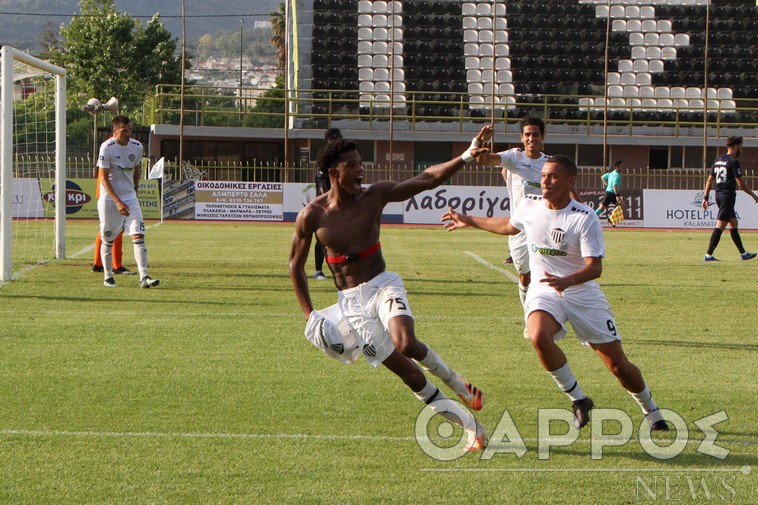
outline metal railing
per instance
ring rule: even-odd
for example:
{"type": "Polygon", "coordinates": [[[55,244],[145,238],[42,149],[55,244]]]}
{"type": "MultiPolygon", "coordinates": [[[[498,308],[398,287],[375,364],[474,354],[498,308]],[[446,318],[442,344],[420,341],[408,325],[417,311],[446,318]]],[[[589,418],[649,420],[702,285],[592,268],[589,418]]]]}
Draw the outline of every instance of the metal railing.
{"type": "MultiPolygon", "coordinates": [[[[214,163],[192,164],[185,162],[181,169],[175,160],[166,162],[164,170],[167,181],[217,180],[222,181],[291,182],[312,183],[315,178],[315,167],[305,164],[294,166],[269,163],[214,163]]],[[[666,170],[644,169],[623,169],[623,189],[703,189],[707,171],[699,169],[670,169],[666,170]]],[[[464,168],[446,184],[457,186],[501,186],[503,182],[499,167],[482,167],[475,164],[464,168]]],[[[382,180],[405,180],[419,171],[412,165],[392,166],[370,164],[365,167],[364,183],[370,184],[382,180]]],[[[51,167],[50,160],[39,156],[19,160],[13,177],[38,177],[40,173],[48,173],[53,177],[52,171],[40,172],[37,167],[51,167]]],[[[93,177],[92,162],[90,158],[68,158],[67,163],[67,179],[84,179],[93,177]]],[[[583,189],[600,188],[601,167],[580,167],[576,187],[583,189]]],[[[749,187],[754,188],[758,187],[758,177],[752,170],[745,170],[743,176],[749,187]]],[[[147,160],[143,167],[143,173],[147,174],[148,166],[147,160]]]]}
{"type": "MultiPolygon", "coordinates": [[[[403,125],[401,129],[416,132],[439,132],[441,123],[448,126],[442,133],[471,131],[494,119],[498,129],[507,132],[517,131],[517,122],[526,114],[537,114],[549,124],[567,125],[579,134],[596,134],[603,125],[607,110],[607,125],[617,132],[632,134],[639,127],[659,127],[662,136],[694,136],[693,129],[702,131],[705,118],[709,127],[717,137],[723,128],[758,128],[758,99],[733,101],[715,98],[708,98],[709,108],[707,114],[702,108],[682,107],[676,99],[671,107],[645,107],[607,104],[607,108],[581,105],[579,101],[596,100],[601,96],[579,95],[514,95],[500,98],[501,102],[506,98],[515,103],[497,106],[494,111],[485,104],[474,108],[463,93],[445,93],[445,100],[428,100],[430,92],[404,92],[402,101],[385,98],[359,99],[357,91],[335,90],[298,90],[289,97],[290,116],[307,127],[322,128],[340,121],[354,121],[356,129],[387,130],[389,120],[403,125]],[[722,107],[727,101],[737,107],[722,107]]],[[[191,86],[185,91],[184,124],[188,126],[253,127],[284,128],[284,97],[262,97],[264,90],[248,88],[225,88],[206,86],[191,86]]],[[[154,121],[158,124],[178,124],[180,112],[179,85],[160,85],[156,87],[154,121]]]]}

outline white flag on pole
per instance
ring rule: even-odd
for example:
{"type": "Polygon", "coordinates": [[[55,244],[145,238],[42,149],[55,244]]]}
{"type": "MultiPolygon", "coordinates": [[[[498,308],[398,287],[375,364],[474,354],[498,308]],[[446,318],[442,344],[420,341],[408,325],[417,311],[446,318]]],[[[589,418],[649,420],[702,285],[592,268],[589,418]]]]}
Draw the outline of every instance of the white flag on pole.
{"type": "Polygon", "coordinates": [[[159,179],[163,178],[164,174],[164,162],[165,158],[161,157],[152,167],[148,175],[148,179],[159,179]]]}

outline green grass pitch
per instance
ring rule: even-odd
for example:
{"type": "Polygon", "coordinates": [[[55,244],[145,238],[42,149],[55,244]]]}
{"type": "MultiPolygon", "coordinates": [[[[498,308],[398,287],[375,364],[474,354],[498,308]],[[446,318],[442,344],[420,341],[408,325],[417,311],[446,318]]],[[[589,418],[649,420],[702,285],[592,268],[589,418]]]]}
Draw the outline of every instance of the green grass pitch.
{"type": "MultiPolygon", "coordinates": [[[[139,290],[137,276],[118,276],[119,289],[103,289],[101,275],[89,271],[96,222],[68,222],[68,259],[33,268],[16,281],[0,286],[0,503],[31,504],[120,503],[223,504],[545,503],[610,504],[658,502],[695,503],[757,503],[758,429],[756,371],[758,352],[755,309],[758,260],[742,262],[726,236],[716,254],[722,263],[702,263],[708,232],[608,230],[604,276],[600,280],[617,319],[628,356],[640,367],[660,406],[681,414],[691,434],[682,454],[666,461],[649,456],[637,441],[636,432],[642,418],[638,408],[596,357],[570,336],[561,343],[580,382],[599,407],[618,408],[631,415],[636,431],[629,443],[606,449],[601,460],[590,458],[591,431],[584,429],[575,444],[553,448],[547,461],[537,458],[539,441],[561,433],[538,433],[538,409],[566,409],[570,403],[540,366],[534,351],[521,334],[522,316],[511,266],[501,265],[507,253],[506,239],[469,229],[451,233],[435,228],[383,227],[382,244],[388,268],[401,274],[409,292],[419,338],[432,346],[449,364],[486,393],[488,402],[478,416],[492,432],[507,409],[528,449],[526,455],[497,454],[487,461],[472,453],[449,463],[432,459],[420,449],[412,434],[421,405],[399,380],[384,369],[372,369],[363,360],[347,367],[318,352],[303,337],[304,320],[292,292],[286,269],[292,225],[172,222],[150,227],[147,236],[151,275],[162,280],[159,288],[139,290]],[[724,460],[697,451],[705,437],[694,422],[723,410],[729,419],[717,425],[717,444],[730,452],[724,460]]],[[[331,282],[310,282],[316,307],[335,304],[337,294],[331,282]]],[[[758,249],[758,234],[743,233],[748,250],[758,249]]],[[[124,249],[125,266],[135,268],[128,239],[124,249]]]]}

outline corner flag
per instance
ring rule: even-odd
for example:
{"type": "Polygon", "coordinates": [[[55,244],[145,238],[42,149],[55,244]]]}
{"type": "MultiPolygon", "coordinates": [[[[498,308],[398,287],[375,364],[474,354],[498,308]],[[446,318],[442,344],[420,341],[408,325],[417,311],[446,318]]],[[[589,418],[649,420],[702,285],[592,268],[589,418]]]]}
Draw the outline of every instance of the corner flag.
{"type": "Polygon", "coordinates": [[[163,178],[164,174],[164,166],[165,158],[161,157],[153,166],[150,170],[148,175],[148,179],[159,179],[163,178]]]}

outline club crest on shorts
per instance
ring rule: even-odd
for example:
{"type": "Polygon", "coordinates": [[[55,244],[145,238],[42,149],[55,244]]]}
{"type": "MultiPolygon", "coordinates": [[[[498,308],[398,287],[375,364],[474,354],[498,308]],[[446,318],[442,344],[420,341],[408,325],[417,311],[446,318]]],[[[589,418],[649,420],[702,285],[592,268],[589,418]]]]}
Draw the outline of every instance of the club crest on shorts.
{"type": "Polygon", "coordinates": [[[369,344],[365,346],[364,346],[362,351],[365,356],[370,357],[375,357],[377,353],[376,354],[376,349],[373,345],[369,344]]]}

